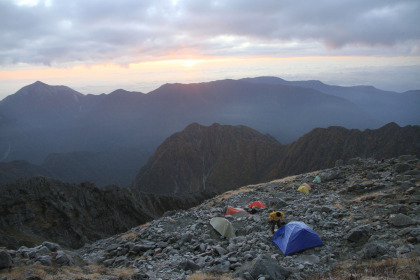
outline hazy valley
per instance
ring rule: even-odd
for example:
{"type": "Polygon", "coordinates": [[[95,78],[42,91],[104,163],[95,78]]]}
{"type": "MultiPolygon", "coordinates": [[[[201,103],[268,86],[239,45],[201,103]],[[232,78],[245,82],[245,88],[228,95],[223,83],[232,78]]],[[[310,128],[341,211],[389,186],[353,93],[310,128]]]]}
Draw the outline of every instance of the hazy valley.
{"type": "Polygon", "coordinates": [[[261,77],[252,79],[226,80],[195,84],[167,84],[147,94],[117,90],[109,94],[95,95],[84,95],[64,86],[50,86],[40,82],[29,85],[0,101],[0,150],[1,162],[6,163],[11,178],[2,177],[2,182],[10,182],[26,173],[31,177],[37,174],[55,177],[66,182],[77,183],[89,181],[99,186],[114,184],[124,187],[130,186],[139,170],[162,142],[171,135],[182,130],[192,123],[208,126],[217,123],[224,125],[244,125],[271,136],[283,145],[289,144],[316,128],[326,128],[330,126],[341,126],[348,129],[377,129],[392,121],[401,126],[420,124],[420,114],[417,108],[420,103],[420,93],[416,91],[400,93],[379,90],[372,87],[346,87],[330,86],[317,81],[291,82],[272,77],[261,77]],[[16,160],[28,162],[12,162],[16,160]]]}

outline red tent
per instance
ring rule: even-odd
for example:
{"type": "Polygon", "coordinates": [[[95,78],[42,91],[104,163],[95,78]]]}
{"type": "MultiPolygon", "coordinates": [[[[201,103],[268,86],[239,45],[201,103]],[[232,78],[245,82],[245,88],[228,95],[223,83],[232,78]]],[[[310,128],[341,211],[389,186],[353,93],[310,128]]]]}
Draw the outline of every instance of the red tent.
{"type": "Polygon", "coordinates": [[[225,215],[231,215],[233,216],[242,215],[240,216],[248,214],[244,209],[238,208],[234,208],[230,206],[228,206],[227,211],[226,209],[225,215]]]}
{"type": "Polygon", "coordinates": [[[264,208],[267,206],[262,202],[258,201],[256,201],[248,205],[248,208],[252,209],[253,207],[264,208]]]}

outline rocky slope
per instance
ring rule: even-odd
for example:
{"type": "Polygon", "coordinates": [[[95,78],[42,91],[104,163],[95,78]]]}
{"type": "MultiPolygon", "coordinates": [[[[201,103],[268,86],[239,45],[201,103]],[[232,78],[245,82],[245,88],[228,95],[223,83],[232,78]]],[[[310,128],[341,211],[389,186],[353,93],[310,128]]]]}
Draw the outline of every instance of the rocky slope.
{"type": "Polygon", "coordinates": [[[4,249],[0,255],[0,269],[12,266],[10,272],[3,270],[0,275],[9,279],[21,276],[54,279],[187,279],[195,275],[200,271],[221,274],[227,279],[363,279],[369,276],[373,279],[417,279],[420,249],[420,161],[414,156],[401,156],[377,162],[373,159],[352,158],[344,163],[339,160],[335,167],[242,188],[208,200],[199,206],[185,211],[170,212],[153,222],[133,228],[125,233],[94,242],[77,251],[67,251],[47,242],[34,248],[21,247],[17,250],[4,249]],[[323,241],[324,246],[285,256],[272,244],[267,223],[268,213],[280,209],[284,211],[286,221],[303,221],[314,229],[323,241]],[[243,207],[256,200],[264,201],[268,206],[255,214],[240,218],[226,217],[236,228],[236,238],[222,238],[209,224],[210,218],[223,216],[226,206],[243,207]],[[297,192],[297,187],[305,181],[312,186],[311,192],[307,194],[297,192]],[[412,263],[415,267],[407,265],[394,269],[396,264],[412,263]],[[312,183],[315,176],[321,177],[321,183],[312,183]],[[344,278],[335,277],[330,273],[340,273],[344,278]],[[358,270],[361,265],[367,269],[358,270]]]}
{"type": "Polygon", "coordinates": [[[203,190],[220,193],[245,185],[261,182],[296,174],[317,170],[334,166],[334,162],[339,159],[347,160],[354,157],[366,158],[371,157],[384,158],[393,157],[403,154],[413,154],[420,157],[420,126],[412,126],[400,127],[394,122],[375,130],[351,130],[341,127],[317,128],[288,145],[282,145],[273,138],[245,126],[231,126],[216,124],[209,126],[200,125],[195,123],[189,126],[182,131],[173,135],[160,145],[146,165],[142,167],[133,183],[132,188],[149,193],[163,193],[167,194],[199,192],[203,190]]]}
{"type": "Polygon", "coordinates": [[[47,240],[59,243],[64,247],[79,248],[87,243],[125,231],[135,226],[149,221],[161,215],[169,209],[184,209],[197,204],[206,198],[204,194],[197,196],[182,197],[144,194],[112,186],[100,189],[88,182],[77,184],[68,184],[57,180],[41,177],[35,177],[30,179],[22,179],[14,183],[3,185],[1,189],[0,204],[0,246],[5,246],[11,248],[18,248],[23,245],[32,246],[43,240],[47,240]]]}

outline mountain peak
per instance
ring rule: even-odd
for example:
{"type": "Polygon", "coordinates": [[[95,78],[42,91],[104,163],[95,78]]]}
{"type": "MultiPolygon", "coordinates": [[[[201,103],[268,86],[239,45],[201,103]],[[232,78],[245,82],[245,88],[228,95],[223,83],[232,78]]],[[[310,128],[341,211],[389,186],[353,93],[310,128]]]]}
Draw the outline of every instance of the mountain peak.
{"type": "Polygon", "coordinates": [[[141,92],[131,91],[129,91],[122,89],[117,89],[110,93],[109,96],[132,96],[145,95],[141,92]]]}
{"type": "Polygon", "coordinates": [[[264,135],[254,129],[241,125],[234,126],[215,123],[210,126],[206,126],[196,123],[192,123],[181,132],[175,133],[161,144],[145,166],[139,172],[133,184],[133,188],[149,193],[181,194],[205,192],[211,193],[224,191],[224,188],[231,189],[246,183],[255,183],[265,176],[268,169],[262,162],[268,162],[268,159],[277,154],[280,148],[279,143],[269,135],[264,135]],[[168,170],[167,176],[159,176],[155,170],[168,170]],[[236,182],[233,178],[241,178],[236,182]],[[268,153],[258,153],[262,150],[268,153]],[[243,157],[241,155],[253,155],[243,157]],[[221,182],[220,185],[214,182],[221,182]]]}
{"type": "Polygon", "coordinates": [[[14,94],[16,94],[25,96],[26,95],[32,94],[34,92],[44,91],[48,90],[51,86],[45,83],[40,81],[37,81],[33,83],[23,87],[14,94]]]}
{"type": "Polygon", "coordinates": [[[0,102],[0,109],[4,114],[4,115],[12,119],[24,119],[34,121],[42,119],[43,121],[55,119],[58,119],[64,116],[65,112],[71,114],[81,109],[80,108],[84,95],[66,86],[52,86],[40,81],[37,81],[20,89],[14,94],[8,96],[0,102]]]}
{"type": "Polygon", "coordinates": [[[33,83],[22,88],[14,94],[20,96],[26,96],[37,97],[37,98],[41,97],[45,97],[72,96],[82,96],[84,95],[66,86],[52,86],[40,81],[37,81],[33,83]]]}
{"type": "MultiPolygon", "coordinates": [[[[37,81],[24,87],[20,90],[25,89],[27,89],[26,93],[29,93],[31,91],[37,91],[41,90],[43,91],[50,90],[48,89],[55,87],[41,81],[37,81]]],[[[20,91],[19,89],[18,93],[20,91]]]]}
{"type": "Polygon", "coordinates": [[[43,86],[47,86],[49,85],[40,81],[37,81],[32,84],[31,85],[37,86],[42,85],[43,86]]]}
{"type": "Polygon", "coordinates": [[[110,93],[110,95],[115,94],[126,94],[130,93],[129,91],[122,89],[117,89],[110,93]]]}

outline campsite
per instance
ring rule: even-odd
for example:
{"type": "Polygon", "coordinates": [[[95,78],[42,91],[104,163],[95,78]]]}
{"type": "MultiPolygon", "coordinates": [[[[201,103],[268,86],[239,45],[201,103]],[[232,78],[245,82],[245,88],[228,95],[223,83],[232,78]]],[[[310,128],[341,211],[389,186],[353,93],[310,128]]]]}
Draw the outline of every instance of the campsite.
{"type": "MultiPolygon", "coordinates": [[[[248,186],[222,194],[188,210],[167,212],[162,218],[134,228],[124,233],[86,245],[77,251],[70,251],[48,243],[32,248],[23,247],[8,251],[16,266],[12,271],[37,275],[42,272],[33,267],[31,263],[52,261],[61,264],[58,268],[50,267],[51,273],[77,271],[90,279],[101,279],[87,273],[94,267],[100,267],[106,275],[121,275],[118,273],[131,273],[129,279],[204,279],[192,277],[203,274],[224,277],[214,279],[312,279],[323,276],[315,279],[347,279],[351,276],[361,280],[361,276],[384,275],[392,268],[393,275],[402,275],[401,280],[406,275],[414,275],[418,271],[420,244],[419,199],[415,183],[419,174],[418,160],[414,157],[407,156],[396,159],[388,159],[379,165],[372,160],[353,159],[348,165],[339,165],[333,168],[294,176],[270,182],[248,186]],[[284,252],[274,242],[268,226],[268,215],[275,210],[284,211],[284,221],[291,225],[297,221],[303,223],[315,232],[323,244],[313,244],[307,248],[297,248],[296,252],[284,252]],[[228,220],[231,237],[224,236],[211,225],[214,220],[228,220]],[[266,206],[251,214],[244,210],[255,201],[263,202],[266,206]],[[308,194],[297,190],[302,183],[306,183],[312,187],[308,194]],[[226,213],[227,209],[242,213],[238,216],[226,213]],[[58,251],[50,252],[44,248],[48,245],[58,251]],[[313,182],[315,175],[322,179],[321,183],[313,182]]],[[[273,235],[280,234],[281,228],[273,235]]]]}
{"type": "MultiPolygon", "coordinates": [[[[373,160],[352,159],[349,164],[312,173],[303,174],[265,183],[243,187],[208,200],[201,205],[186,211],[178,211],[153,222],[147,227],[138,227],[127,233],[111,239],[100,241],[81,250],[83,254],[107,257],[104,262],[110,267],[123,267],[128,264],[141,267],[149,263],[153,270],[153,275],[157,277],[163,273],[173,275],[174,279],[178,279],[201,272],[232,275],[241,279],[258,279],[263,276],[267,279],[312,279],[307,276],[326,273],[346,261],[342,268],[343,274],[348,272],[346,265],[353,266],[365,262],[390,262],[390,258],[403,258],[420,251],[418,243],[407,242],[407,238],[420,238],[418,230],[419,220],[415,214],[419,207],[413,195],[413,184],[407,183],[417,175],[407,175],[403,173],[418,169],[416,165],[417,160],[401,157],[401,159],[390,159],[378,166],[373,160]],[[286,255],[273,243],[273,235],[269,232],[268,217],[273,210],[284,210],[285,222],[298,221],[303,222],[316,232],[323,244],[286,255]],[[210,220],[215,217],[223,218],[228,221],[235,230],[235,237],[225,237],[212,227],[210,220]],[[246,210],[255,201],[263,202],[267,207],[259,209],[255,214],[249,214],[246,210]],[[121,252],[115,249],[115,243],[128,250],[129,258],[122,258],[121,252]],[[304,182],[312,187],[306,194],[297,190],[304,182]],[[130,247],[134,244],[152,244],[148,247],[134,253],[136,247],[130,247]],[[406,201],[414,198],[413,203],[402,205],[397,201],[406,201]],[[408,166],[399,173],[395,172],[401,164],[408,166]],[[320,183],[312,181],[318,176],[322,179],[320,183]],[[136,259],[135,255],[141,255],[141,259],[136,259]],[[399,215],[391,219],[392,214],[399,215]],[[126,236],[134,236],[131,240],[126,236]]],[[[149,275],[147,271],[143,271],[143,275],[149,275]]]]}

